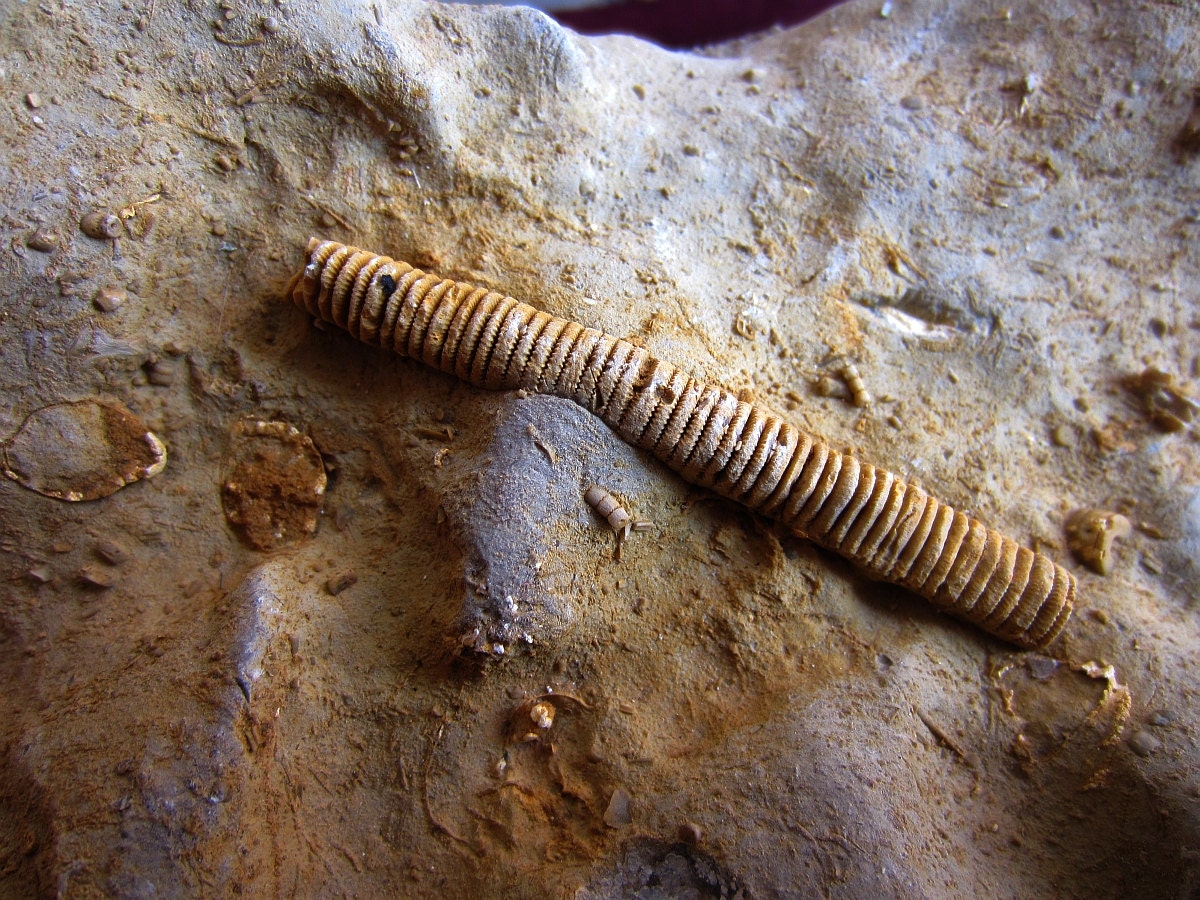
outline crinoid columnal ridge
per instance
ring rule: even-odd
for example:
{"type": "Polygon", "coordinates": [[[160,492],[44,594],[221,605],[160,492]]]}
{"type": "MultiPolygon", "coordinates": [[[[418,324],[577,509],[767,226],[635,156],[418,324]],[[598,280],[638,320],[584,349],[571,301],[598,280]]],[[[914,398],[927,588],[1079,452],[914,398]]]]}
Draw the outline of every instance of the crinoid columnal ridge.
{"type": "Polygon", "coordinates": [[[600,417],[626,441],[648,451],[687,480],[776,519],[795,532],[847,558],[872,577],[904,586],[943,610],[1024,647],[1044,647],[1058,636],[1072,613],[1076,579],[1044,555],[1029,550],[884,470],[832,449],[827,443],[724,389],[702,382],[629,342],[547,313],[494,291],[433,276],[390,258],[337,243],[312,239],[307,249],[307,264],[288,289],[293,300],[311,314],[344,329],[367,344],[393,350],[485,389],[521,389],[571,399],[600,417]]]}

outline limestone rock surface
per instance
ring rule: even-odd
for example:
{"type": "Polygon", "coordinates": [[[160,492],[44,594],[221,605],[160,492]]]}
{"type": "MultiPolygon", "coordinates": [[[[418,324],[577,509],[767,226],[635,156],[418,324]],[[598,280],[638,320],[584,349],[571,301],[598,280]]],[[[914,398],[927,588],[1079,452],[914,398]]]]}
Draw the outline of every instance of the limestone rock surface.
{"type": "MultiPolygon", "coordinates": [[[[93,503],[66,503],[0,478],[4,587],[0,603],[0,895],[619,896],[656,889],[678,896],[1193,896],[1200,887],[1200,466],[1192,403],[1200,328],[1200,14],[1192,4],[984,3],[941,0],[847,3],[801,27],[688,54],[623,38],[579,38],[535,11],[394,0],[116,3],[51,1],[0,6],[0,229],[0,435],[15,435],[35,410],[79,400],[125,407],[167,447],[168,467],[93,503]],[[721,500],[693,489],[561,400],[483,392],[310,323],[280,296],[313,233],[379,251],[636,341],[663,358],[765,404],[1073,567],[1081,609],[1048,655],[1017,652],[721,500]],[[221,506],[240,421],[288,423],[303,448],[312,503],[285,540],[240,541],[221,506]],[[1071,559],[1064,522],[1080,508],[1110,510],[1131,522],[1100,576],[1071,559]],[[653,525],[620,545],[582,498],[594,482],[653,525]],[[1155,402],[1130,387],[1152,369],[1155,402]],[[865,395],[838,387],[851,362],[865,395]]],[[[254,498],[274,510],[284,490],[254,498]]]]}

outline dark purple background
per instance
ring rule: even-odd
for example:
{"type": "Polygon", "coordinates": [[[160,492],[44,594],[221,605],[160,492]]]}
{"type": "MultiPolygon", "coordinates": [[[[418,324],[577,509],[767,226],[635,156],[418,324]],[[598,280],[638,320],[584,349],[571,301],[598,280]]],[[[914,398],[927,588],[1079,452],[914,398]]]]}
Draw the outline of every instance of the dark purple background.
{"type": "Polygon", "coordinates": [[[636,35],[667,47],[687,48],[720,42],[771,28],[798,24],[837,4],[837,0],[678,0],[630,0],[608,6],[555,13],[554,17],[567,27],[585,34],[605,34],[618,33],[636,35]]]}

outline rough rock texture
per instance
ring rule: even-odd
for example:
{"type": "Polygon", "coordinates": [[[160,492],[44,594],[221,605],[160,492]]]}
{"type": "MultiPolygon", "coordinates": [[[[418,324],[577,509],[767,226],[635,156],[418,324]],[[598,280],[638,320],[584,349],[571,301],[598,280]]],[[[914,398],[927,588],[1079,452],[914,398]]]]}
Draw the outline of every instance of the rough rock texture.
{"type": "Polygon", "coordinates": [[[1200,890],[1200,752],[1197,715],[1200,470],[1191,401],[1171,399],[1171,427],[1132,385],[1170,375],[1182,393],[1198,377],[1200,13],[1187,4],[979,3],[850,3],[802,27],[700,54],[668,53],[626,38],[579,39],[530,10],[381,3],[43,3],[4,6],[0,50],[4,302],[0,322],[0,438],[47,405],[86,400],[127,406],[168,448],[165,470],[100,500],[69,504],[0,478],[4,579],[0,619],[0,894],[160,895],[642,895],[1189,896],[1200,890]],[[565,403],[482,392],[314,327],[277,298],[312,233],[373,248],[641,342],[657,355],[756,398],[1075,568],[1082,609],[1050,657],[1018,653],[682,482],[565,403]],[[256,552],[227,525],[221,504],[236,422],[285,422],[311,438],[329,479],[315,535],[256,552]],[[1119,512],[1134,525],[1101,577],[1069,559],[1063,522],[1072,509],[1119,512]],[[621,546],[582,498],[592,481],[656,526],[621,546]],[[854,361],[873,402],[858,408],[835,384],[844,361],[854,361]],[[539,703],[555,710],[549,728],[529,724],[539,703]]]}
{"type": "MultiPolygon", "coordinates": [[[[610,491],[644,498],[665,480],[661,467],[644,462],[637,451],[622,442],[600,420],[569,401],[546,397],[511,400],[500,408],[486,456],[456,454],[435,488],[443,492],[442,508],[454,543],[463,550],[463,604],[456,632],[460,647],[496,657],[559,641],[564,631],[578,623],[579,556],[603,554],[605,546],[623,552],[592,511],[581,502],[585,487],[602,480],[610,491]]],[[[671,484],[676,503],[681,496],[679,486],[671,484]]]]}

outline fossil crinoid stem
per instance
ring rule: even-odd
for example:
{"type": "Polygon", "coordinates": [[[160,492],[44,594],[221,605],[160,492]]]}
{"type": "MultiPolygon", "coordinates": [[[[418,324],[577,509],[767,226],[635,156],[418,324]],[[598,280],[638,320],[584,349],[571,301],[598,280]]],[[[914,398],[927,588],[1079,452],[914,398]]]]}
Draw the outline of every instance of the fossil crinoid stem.
{"type": "Polygon", "coordinates": [[[1030,648],[1047,646],[1059,635],[1071,615],[1076,579],[1044,555],[1031,551],[890,473],[835,450],[823,441],[724,389],[704,383],[637,346],[480,287],[439,278],[384,256],[315,238],[308,243],[306,265],[287,289],[293,300],[311,314],[344,329],[363,342],[408,356],[484,389],[536,391],[573,400],[600,417],[626,441],[648,451],[687,480],[776,519],[795,532],[845,557],[872,577],[904,586],[939,608],[1013,643],[1030,648]]]}

